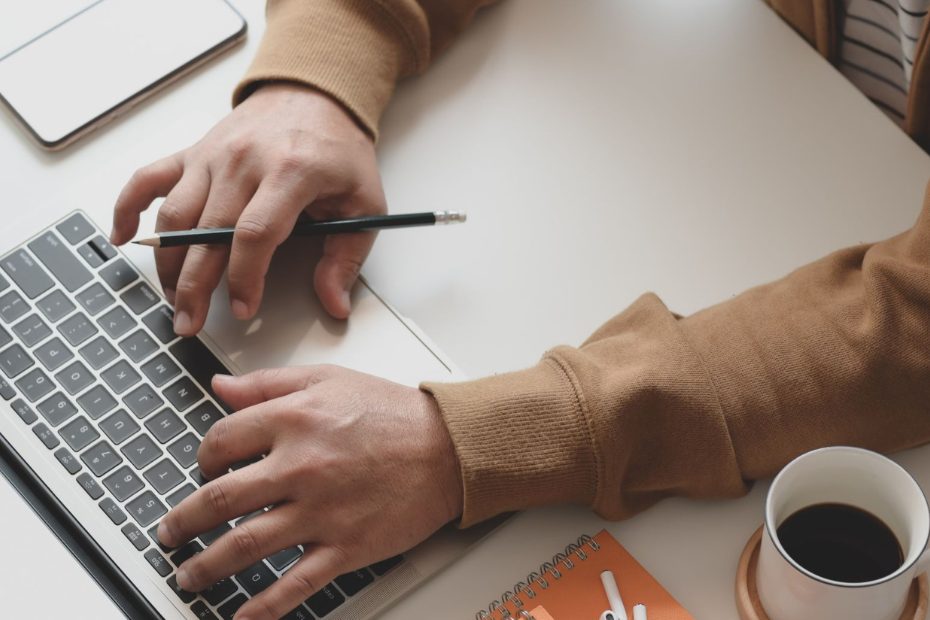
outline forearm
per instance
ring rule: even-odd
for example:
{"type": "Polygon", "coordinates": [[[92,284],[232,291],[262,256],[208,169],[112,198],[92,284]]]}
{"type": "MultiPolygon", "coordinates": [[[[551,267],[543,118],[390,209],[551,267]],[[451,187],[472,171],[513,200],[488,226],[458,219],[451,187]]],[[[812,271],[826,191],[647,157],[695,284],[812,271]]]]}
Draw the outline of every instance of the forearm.
{"type": "Polygon", "coordinates": [[[460,32],[465,29],[476,11],[493,0],[268,0],[266,29],[258,52],[250,68],[234,93],[234,103],[239,103],[263,82],[284,80],[306,84],[327,93],[345,106],[368,132],[376,136],[380,116],[400,78],[424,71],[437,53],[449,45],[460,32]]]}
{"type": "Polygon", "coordinates": [[[653,295],[646,296],[602,327],[580,348],[561,347],[550,352],[539,366],[524,371],[457,385],[425,384],[438,400],[462,465],[466,525],[500,512],[559,501],[587,504],[607,518],[624,518],[667,496],[724,497],[741,494],[749,481],[770,475],[797,454],[827,444],[851,444],[882,451],[896,450],[930,441],[930,417],[925,413],[930,394],[930,210],[926,204],[920,219],[910,232],[884,242],[842,250],[785,277],[684,319],[676,318],[653,295]]]}

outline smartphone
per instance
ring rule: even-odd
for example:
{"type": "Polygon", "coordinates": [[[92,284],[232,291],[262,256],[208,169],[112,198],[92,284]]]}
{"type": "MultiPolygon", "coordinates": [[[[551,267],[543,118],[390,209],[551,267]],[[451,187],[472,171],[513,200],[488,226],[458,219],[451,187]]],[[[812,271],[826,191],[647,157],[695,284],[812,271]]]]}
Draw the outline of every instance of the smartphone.
{"type": "MultiPolygon", "coordinates": [[[[246,20],[225,0],[55,0],[56,12],[46,11],[44,16],[17,3],[0,10],[0,55],[0,99],[41,147],[51,150],[61,149],[129,109],[149,95],[243,40],[247,29],[246,20]]],[[[45,8],[44,1],[25,4],[45,8]]]]}

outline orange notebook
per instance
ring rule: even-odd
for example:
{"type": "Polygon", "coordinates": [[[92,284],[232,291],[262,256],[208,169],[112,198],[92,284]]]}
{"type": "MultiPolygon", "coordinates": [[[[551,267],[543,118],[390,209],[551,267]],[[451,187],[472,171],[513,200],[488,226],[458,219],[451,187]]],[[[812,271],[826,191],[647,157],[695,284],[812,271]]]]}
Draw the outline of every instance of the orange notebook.
{"type": "Polygon", "coordinates": [[[649,620],[695,620],[606,530],[592,538],[586,535],[544,564],[539,569],[476,615],[476,620],[528,620],[536,615],[535,620],[597,620],[609,606],[600,578],[600,572],[610,569],[615,575],[628,618],[633,619],[632,607],[639,603],[646,605],[649,620]]]}

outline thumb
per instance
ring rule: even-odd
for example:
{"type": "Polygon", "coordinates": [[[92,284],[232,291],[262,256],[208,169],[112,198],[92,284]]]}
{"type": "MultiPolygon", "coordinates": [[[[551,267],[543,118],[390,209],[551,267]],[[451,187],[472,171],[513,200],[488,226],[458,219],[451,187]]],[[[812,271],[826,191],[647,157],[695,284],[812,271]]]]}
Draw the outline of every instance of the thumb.
{"type": "Polygon", "coordinates": [[[315,268],[314,279],[314,288],[325,310],[334,318],[343,319],[347,318],[351,310],[350,291],[358,277],[361,267],[369,253],[376,237],[374,232],[330,235],[324,240],[323,255],[315,268]]]}

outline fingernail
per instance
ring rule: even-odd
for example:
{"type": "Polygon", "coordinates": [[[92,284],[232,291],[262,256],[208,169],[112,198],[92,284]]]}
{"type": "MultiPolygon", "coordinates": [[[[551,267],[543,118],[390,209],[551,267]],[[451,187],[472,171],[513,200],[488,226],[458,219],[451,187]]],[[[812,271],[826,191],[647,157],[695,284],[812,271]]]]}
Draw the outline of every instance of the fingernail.
{"type": "Polygon", "coordinates": [[[109,235],[109,242],[114,245],[116,245],[116,231],[112,229],[109,235]]]}
{"type": "Polygon", "coordinates": [[[162,544],[168,547],[175,547],[175,538],[174,533],[170,528],[165,521],[162,521],[157,528],[157,535],[162,544]]]}
{"type": "Polygon", "coordinates": [[[182,565],[183,566],[179,567],[176,573],[176,577],[178,585],[183,589],[188,591],[192,591],[191,588],[193,584],[189,582],[190,576],[186,568],[182,565]]]}
{"type": "Polygon", "coordinates": [[[245,320],[249,318],[249,309],[248,305],[244,302],[235,298],[231,303],[232,312],[235,317],[240,320],[245,320]]]}
{"type": "Polygon", "coordinates": [[[171,288],[164,288],[164,294],[169,303],[173,306],[175,303],[176,293],[175,289],[171,288]]]}
{"type": "Polygon", "coordinates": [[[341,298],[342,303],[347,312],[351,310],[351,304],[350,291],[348,290],[343,291],[341,298]]]}
{"type": "Polygon", "coordinates": [[[182,310],[175,315],[174,322],[174,330],[179,335],[188,335],[192,329],[192,322],[190,316],[187,312],[182,310]]]}

